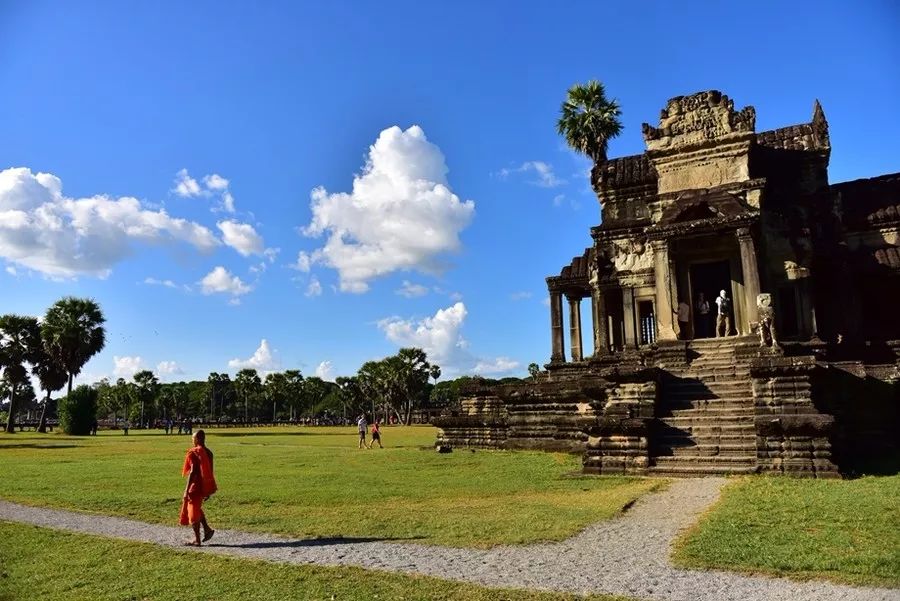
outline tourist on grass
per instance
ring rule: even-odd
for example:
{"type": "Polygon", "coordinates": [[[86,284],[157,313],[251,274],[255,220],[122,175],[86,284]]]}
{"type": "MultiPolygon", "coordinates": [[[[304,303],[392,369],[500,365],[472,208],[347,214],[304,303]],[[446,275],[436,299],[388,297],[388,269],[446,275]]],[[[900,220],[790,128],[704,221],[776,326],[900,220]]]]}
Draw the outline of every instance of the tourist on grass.
{"type": "Polygon", "coordinates": [[[366,439],[367,423],[364,414],[361,414],[358,419],[357,423],[359,436],[359,448],[361,449],[366,446],[366,439]]]}
{"type": "Polygon", "coordinates": [[[731,301],[727,296],[726,292],[723,288],[716,299],[717,309],[716,332],[716,337],[721,337],[728,336],[731,331],[731,319],[730,315],[731,305],[731,301]]]}
{"type": "Polygon", "coordinates": [[[212,538],[214,531],[209,525],[202,509],[202,503],[218,490],[213,471],[213,454],[205,445],[205,433],[201,428],[193,436],[194,447],[188,450],[183,467],[183,475],[188,477],[185,488],[179,521],[181,525],[190,525],[194,533],[194,539],[184,544],[191,546],[201,546],[200,530],[202,525],[204,535],[201,542],[206,542],[212,538]]]}
{"type": "Polygon", "coordinates": [[[380,422],[376,419],[371,428],[371,435],[372,439],[368,446],[371,450],[376,442],[378,442],[380,448],[384,448],[383,447],[380,436],[380,422]]]}
{"type": "Polygon", "coordinates": [[[696,305],[695,321],[696,333],[696,337],[701,338],[705,338],[710,336],[709,330],[710,306],[709,302],[707,301],[703,292],[700,292],[696,305]]]}
{"type": "Polygon", "coordinates": [[[130,424],[128,420],[126,419],[123,424],[123,427],[124,435],[128,435],[130,424]]]}

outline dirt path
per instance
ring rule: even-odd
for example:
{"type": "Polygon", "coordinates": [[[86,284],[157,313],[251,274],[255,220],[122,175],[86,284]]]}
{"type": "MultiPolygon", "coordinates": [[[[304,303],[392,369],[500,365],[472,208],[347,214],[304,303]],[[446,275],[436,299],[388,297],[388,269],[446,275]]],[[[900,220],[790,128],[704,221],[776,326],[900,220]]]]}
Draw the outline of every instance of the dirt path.
{"type": "MultiPolygon", "coordinates": [[[[460,549],[360,539],[288,539],[262,534],[218,530],[213,541],[200,552],[287,563],[337,566],[341,565],[431,576],[492,586],[588,593],[605,593],[671,601],[760,601],[764,600],[807,601],[900,601],[900,590],[850,587],[823,582],[804,582],[715,571],[691,571],[672,568],[668,560],[670,545],[679,531],[695,522],[698,515],[717,498],[724,479],[676,480],[667,490],[641,498],[624,516],[594,525],[563,542],[521,546],[507,546],[484,550],[460,549]]],[[[187,529],[154,525],[120,518],[33,507],[0,501],[0,520],[177,547],[187,536],[187,529]]]]}

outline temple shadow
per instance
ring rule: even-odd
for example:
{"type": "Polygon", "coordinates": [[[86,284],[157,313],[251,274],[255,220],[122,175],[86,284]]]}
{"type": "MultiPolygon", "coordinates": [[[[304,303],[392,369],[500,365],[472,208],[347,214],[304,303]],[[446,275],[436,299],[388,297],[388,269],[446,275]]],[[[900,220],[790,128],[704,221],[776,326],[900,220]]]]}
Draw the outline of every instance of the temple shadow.
{"type": "Polygon", "coordinates": [[[232,544],[227,544],[211,543],[205,546],[211,547],[257,549],[280,548],[296,548],[368,543],[376,542],[409,541],[424,539],[424,536],[412,536],[410,537],[343,537],[302,539],[286,541],[265,541],[252,543],[232,544]]]}

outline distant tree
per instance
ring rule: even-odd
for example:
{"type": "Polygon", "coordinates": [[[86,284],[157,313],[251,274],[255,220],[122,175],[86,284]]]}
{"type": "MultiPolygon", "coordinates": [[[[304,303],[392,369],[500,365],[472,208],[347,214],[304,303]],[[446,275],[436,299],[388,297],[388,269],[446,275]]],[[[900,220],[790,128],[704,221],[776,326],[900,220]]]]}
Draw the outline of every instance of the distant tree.
{"type": "Polygon", "coordinates": [[[6,428],[7,433],[14,433],[14,424],[17,412],[16,403],[17,391],[28,382],[28,370],[25,363],[33,364],[37,363],[41,355],[41,331],[37,319],[33,317],[8,314],[0,316],[0,366],[3,370],[3,379],[8,383],[10,404],[6,428]]]}
{"type": "Polygon", "coordinates": [[[340,395],[342,408],[342,416],[345,421],[348,417],[348,410],[352,416],[366,410],[365,396],[360,386],[359,380],[356,376],[346,377],[341,376],[336,379],[336,383],[340,391],[340,395]]]}
{"type": "Polygon", "coordinates": [[[139,422],[141,427],[145,427],[145,405],[149,403],[153,403],[159,391],[159,381],[155,374],[148,370],[143,370],[134,374],[133,378],[138,399],[140,403],[140,417],[139,422]]]}
{"type": "Polygon", "coordinates": [[[279,403],[283,405],[286,400],[289,389],[288,379],[284,373],[274,372],[266,375],[263,386],[266,398],[272,405],[272,419],[273,423],[277,421],[277,411],[279,403]]]}
{"type": "MultiPolygon", "coordinates": [[[[397,388],[400,394],[400,402],[402,409],[403,422],[408,426],[411,422],[413,411],[420,406],[425,397],[425,392],[429,379],[434,372],[433,367],[428,361],[426,353],[420,348],[401,348],[396,357],[396,367],[391,368],[397,372],[393,375],[397,380],[397,388]]],[[[437,377],[441,374],[439,366],[436,371],[437,377]]]]}
{"type": "Polygon", "coordinates": [[[243,401],[244,409],[244,422],[249,421],[249,407],[251,399],[254,401],[257,399],[262,386],[262,383],[256,369],[241,369],[236,375],[234,384],[239,396],[243,401]]]}
{"type": "Polygon", "coordinates": [[[300,407],[302,411],[303,391],[303,386],[304,378],[300,370],[286,370],[284,373],[286,380],[286,393],[287,399],[290,409],[290,414],[289,418],[293,420],[297,414],[298,404],[300,407]]]}
{"type": "Polygon", "coordinates": [[[560,116],[557,122],[557,132],[565,138],[567,144],[575,151],[584,154],[596,163],[607,161],[608,141],[622,133],[622,125],[620,119],[621,112],[617,101],[607,99],[603,84],[596,80],[592,80],[585,84],[576,84],[569,88],[566,100],[562,103],[560,116]]]}
{"type": "Polygon", "coordinates": [[[540,366],[536,363],[530,363],[528,366],[528,372],[532,379],[536,380],[540,372],[540,366]]]}
{"type": "Polygon", "coordinates": [[[65,433],[75,435],[85,435],[89,433],[96,418],[98,394],[97,390],[86,385],[81,385],[61,400],[59,410],[60,425],[65,433]]]}
{"type": "Polygon", "coordinates": [[[67,394],[71,394],[74,377],[78,374],[90,358],[102,350],[105,345],[105,319],[99,305],[91,299],[67,297],[55,303],[47,312],[41,325],[41,334],[46,351],[54,361],[64,369],[68,376],[67,394]]]}
{"type": "Polygon", "coordinates": [[[329,383],[316,376],[307,377],[303,382],[303,402],[307,415],[314,415],[314,408],[322,401],[332,388],[329,383]]]}

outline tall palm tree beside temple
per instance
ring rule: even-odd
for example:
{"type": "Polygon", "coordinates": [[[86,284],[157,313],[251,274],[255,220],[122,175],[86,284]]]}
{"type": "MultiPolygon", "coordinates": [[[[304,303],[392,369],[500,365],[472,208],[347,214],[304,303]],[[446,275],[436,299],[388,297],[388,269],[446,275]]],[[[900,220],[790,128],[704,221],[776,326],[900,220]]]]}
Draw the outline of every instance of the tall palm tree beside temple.
{"type": "Polygon", "coordinates": [[[8,383],[10,401],[9,414],[6,425],[6,431],[10,433],[14,432],[14,423],[16,412],[16,394],[18,389],[28,381],[28,372],[25,363],[34,364],[39,360],[41,345],[41,330],[36,318],[10,314],[0,316],[0,367],[3,371],[3,379],[8,383]]]}
{"type": "Polygon", "coordinates": [[[68,378],[67,394],[71,394],[73,381],[90,358],[102,350],[105,345],[105,319],[99,305],[91,299],[67,297],[58,301],[48,309],[41,326],[41,334],[46,352],[66,371],[68,378]]]}
{"type": "Polygon", "coordinates": [[[595,79],[585,84],[576,84],[569,88],[566,100],[562,103],[560,116],[557,122],[557,132],[565,138],[567,144],[575,151],[584,154],[595,163],[607,161],[607,149],[609,140],[619,135],[623,129],[619,118],[621,111],[617,101],[607,99],[603,84],[595,79]]]}

